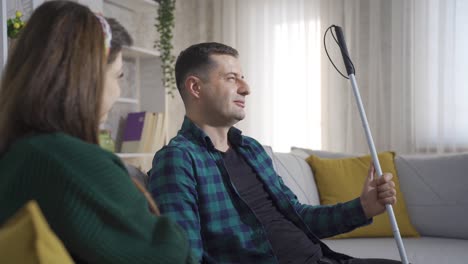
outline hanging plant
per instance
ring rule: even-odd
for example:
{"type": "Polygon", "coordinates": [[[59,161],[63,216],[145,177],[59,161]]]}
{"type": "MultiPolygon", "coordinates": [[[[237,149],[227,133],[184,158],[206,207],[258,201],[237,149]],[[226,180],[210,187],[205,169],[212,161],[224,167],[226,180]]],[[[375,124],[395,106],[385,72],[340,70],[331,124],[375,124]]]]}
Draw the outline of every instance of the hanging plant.
{"type": "Polygon", "coordinates": [[[174,64],[175,60],[175,56],[172,53],[173,47],[172,43],[173,35],[173,29],[175,24],[174,19],[175,4],[175,0],[154,0],[159,3],[157,22],[155,26],[159,34],[160,38],[155,43],[155,47],[160,51],[160,55],[162,63],[163,80],[163,84],[166,89],[168,94],[173,98],[176,92],[175,68],[174,64]]]}
{"type": "Polygon", "coordinates": [[[23,15],[22,12],[18,11],[16,11],[15,16],[14,18],[11,18],[7,20],[7,33],[8,37],[12,39],[17,38],[20,32],[24,27],[25,26],[25,22],[21,19],[23,15]]]}

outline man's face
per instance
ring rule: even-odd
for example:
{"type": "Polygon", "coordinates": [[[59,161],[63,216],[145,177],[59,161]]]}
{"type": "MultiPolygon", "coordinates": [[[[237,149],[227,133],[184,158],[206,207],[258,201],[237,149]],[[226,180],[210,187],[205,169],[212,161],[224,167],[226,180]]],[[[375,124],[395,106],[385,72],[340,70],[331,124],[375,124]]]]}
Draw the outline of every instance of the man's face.
{"type": "Polygon", "coordinates": [[[228,55],[210,55],[213,65],[211,66],[205,79],[202,83],[201,104],[208,119],[211,124],[217,126],[231,126],[245,118],[245,97],[250,93],[250,89],[244,78],[238,58],[228,55]]]}

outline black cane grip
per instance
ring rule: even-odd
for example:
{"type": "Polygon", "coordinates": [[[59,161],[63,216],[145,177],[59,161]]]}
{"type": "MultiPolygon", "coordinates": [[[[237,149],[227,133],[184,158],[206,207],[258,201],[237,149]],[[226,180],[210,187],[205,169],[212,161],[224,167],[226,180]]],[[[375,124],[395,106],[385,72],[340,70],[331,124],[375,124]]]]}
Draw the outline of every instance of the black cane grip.
{"type": "Polygon", "coordinates": [[[342,55],[346,69],[348,75],[353,74],[355,73],[354,68],[352,65],[348,52],[342,29],[342,28],[338,26],[334,26],[336,37],[337,35],[338,44],[339,44],[342,55]]]}

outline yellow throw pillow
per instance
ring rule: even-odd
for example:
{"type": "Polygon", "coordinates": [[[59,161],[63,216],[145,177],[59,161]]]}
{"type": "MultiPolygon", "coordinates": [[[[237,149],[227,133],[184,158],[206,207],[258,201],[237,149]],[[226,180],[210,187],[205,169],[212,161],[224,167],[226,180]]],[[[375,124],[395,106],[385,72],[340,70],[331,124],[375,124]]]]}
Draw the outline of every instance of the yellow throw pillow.
{"type": "Polygon", "coordinates": [[[37,264],[41,263],[54,264],[68,264],[73,262],[62,243],[50,229],[36,202],[30,201],[22,208],[3,225],[0,228],[0,263],[32,263],[37,264]]]}
{"type": "MultiPolygon", "coordinates": [[[[313,155],[306,160],[311,167],[313,171],[320,198],[321,205],[330,205],[351,200],[360,196],[368,171],[371,160],[370,155],[361,157],[334,159],[323,159],[313,155]]],[[[397,202],[393,207],[401,235],[408,237],[419,237],[419,235],[411,223],[408,215],[406,205],[402,194],[400,190],[400,186],[394,163],[394,152],[382,152],[378,156],[383,173],[389,172],[393,174],[393,180],[396,186],[397,196],[397,202]]],[[[373,224],[359,228],[347,233],[335,236],[333,238],[379,237],[388,237],[393,236],[393,234],[387,212],[373,218],[373,224]]]]}

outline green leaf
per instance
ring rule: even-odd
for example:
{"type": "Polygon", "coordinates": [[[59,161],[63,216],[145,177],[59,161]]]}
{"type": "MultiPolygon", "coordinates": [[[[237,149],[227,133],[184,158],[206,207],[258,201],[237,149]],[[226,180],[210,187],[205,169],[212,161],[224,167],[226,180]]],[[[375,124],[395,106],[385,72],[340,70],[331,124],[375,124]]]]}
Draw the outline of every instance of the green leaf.
{"type": "Polygon", "coordinates": [[[161,69],[163,73],[163,78],[162,80],[168,94],[174,97],[174,92],[176,89],[174,67],[175,58],[172,54],[173,44],[172,46],[173,32],[172,34],[175,24],[174,18],[175,4],[175,0],[154,0],[160,4],[157,11],[158,16],[154,25],[156,29],[160,36],[159,40],[156,40],[154,46],[160,51],[162,64],[161,69]]]}

